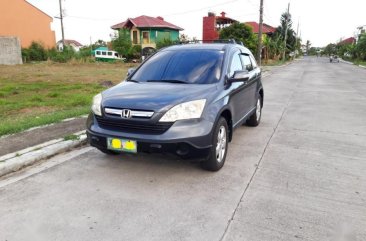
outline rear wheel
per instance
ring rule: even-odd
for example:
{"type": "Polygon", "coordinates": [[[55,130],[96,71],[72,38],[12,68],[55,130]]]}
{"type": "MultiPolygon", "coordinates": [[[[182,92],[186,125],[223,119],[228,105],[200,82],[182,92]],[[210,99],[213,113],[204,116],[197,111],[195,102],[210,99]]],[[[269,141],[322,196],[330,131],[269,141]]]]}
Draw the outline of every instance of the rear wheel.
{"type": "Polygon", "coordinates": [[[226,158],[228,147],[228,126],[227,122],[225,118],[221,117],[218,122],[215,128],[212,145],[209,157],[206,161],[201,162],[201,167],[206,170],[213,171],[217,171],[221,169],[224,164],[226,158]]]}
{"type": "Polygon", "coordinates": [[[254,127],[259,125],[261,118],[262,108],[261,101],[261,97],[260,94],[257,100],[256,109],[255,111],[249,118],[246,122],[246,123],[248,126],[252,126],[254,127]]]}

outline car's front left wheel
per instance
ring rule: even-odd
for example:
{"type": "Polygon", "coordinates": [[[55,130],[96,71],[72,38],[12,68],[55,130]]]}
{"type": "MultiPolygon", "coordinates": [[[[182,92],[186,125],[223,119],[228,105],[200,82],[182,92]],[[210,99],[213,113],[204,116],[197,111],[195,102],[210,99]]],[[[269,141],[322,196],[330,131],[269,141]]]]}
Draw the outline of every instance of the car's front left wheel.
{"type": "Polygon", "coordinates": [[[229,138],[228,131],[228,126],[227,122],[225,118],[221,117],[216,125],[213,137],[213,141],[211,149],[210,154],[207,160],[201,162],[201,167],[206,170],[213,171],[217,171],[221,169],[225,162],[228,148],[228,142],[229,138]]]}

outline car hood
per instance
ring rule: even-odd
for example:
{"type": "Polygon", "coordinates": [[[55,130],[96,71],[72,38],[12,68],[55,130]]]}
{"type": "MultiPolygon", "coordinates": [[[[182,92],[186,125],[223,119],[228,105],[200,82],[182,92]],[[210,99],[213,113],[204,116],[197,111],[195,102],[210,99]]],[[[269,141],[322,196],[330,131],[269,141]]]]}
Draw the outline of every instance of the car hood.
{"type": "Polygon", "coordinates": [[[205,85],[199,84],[187,84],[165,83],[145,83],[124,82],[107,90],[102,93],[103,97],[102,106],[107,107],[122,109],[122,108],[140,110],[150,110],[156,112],[164,112],[178,104],[192,100],[205,99],[209,102],[214,96],[217,88],[215,84],[209,84],[205,85]]]}

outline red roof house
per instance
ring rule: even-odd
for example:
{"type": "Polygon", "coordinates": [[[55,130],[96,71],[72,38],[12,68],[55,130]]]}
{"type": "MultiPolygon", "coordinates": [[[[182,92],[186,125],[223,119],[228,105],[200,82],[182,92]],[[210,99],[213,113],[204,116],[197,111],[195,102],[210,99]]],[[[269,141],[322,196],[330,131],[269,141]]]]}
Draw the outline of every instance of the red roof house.
{"type": "Polygon", "coordinates": [[[182,28],[170,23],[165,21],[162,17],[152,17],[144,15],[134,18],[129,18],[125,21],[114,25],[110,28],[117,30],[123,28],[129,28],[133,27],[140,28],[161,28],[177,30],[183,30],[182,28]]]}
{"type": "Polygon", "coordinates": [[[202,38],[203,42],[211,42],[211,41],[219,39],[219,31],[223,28],[229,26],[233,23],[238,21],[231,18],[227,17],[225,12],[221,12],[221,16],[216,16],[215,13],[210,12],[209,11],[208,16],[203,17],[203,33],[202,38]]]}
{"type": "Polygon", "coordinates": [[[348,38],[343,40],[338,43],[338,45],[353,44],[357,43],[356,42],[356,39],[354,37],[350,37],[348,38]]]}
{"type": "MultiPolygon", "coordinates": [[[[262,33],[265,34],[269,35],[273,34],[276,30],[277,29],[267,24],[263,23],[262,28],[262,33]]],[[[253,33],[258,34],[259,32],[259,24],[256,22],[245,22],[245,24],[251,27],[253,32],[253,33]]]]}
{"type": "MultiPolygon", "coordinates": [[[[211,41],[219,39],[219,32],[221,29],[231,25],[233,23],[238,22],[237,20],[227,17],[225,12],[221,12],[221,16],[217,16],[213,13],[209,11],[208,16],[203,17],[203,34],[202,38],[203,42],[211,42],[211,41]]],[[[265,34],[269,35],[273,34],[276,30],[276,28],[264,23],[262,27],[262,33],[265,34]]],[[[245,22],[245,24],[251,27],[253,32],[253,33],[258,34],[259,30],[259,24],[255,22],[245,22]]]]}
{"type": "Polygon", "coordinates": [[[143,15],[135,18],[129,18],[125,21],[111,26],[112,29],[116,30],[125,29],[129,31],[131,36],[131,40],[134,45],[141,45],[143,49],[146,48],[156,48],[156,43],[165,39],[173,41],[179,41],[179,32],[184,29],[166,21],[161,17],[152,17],[143,15]]]}

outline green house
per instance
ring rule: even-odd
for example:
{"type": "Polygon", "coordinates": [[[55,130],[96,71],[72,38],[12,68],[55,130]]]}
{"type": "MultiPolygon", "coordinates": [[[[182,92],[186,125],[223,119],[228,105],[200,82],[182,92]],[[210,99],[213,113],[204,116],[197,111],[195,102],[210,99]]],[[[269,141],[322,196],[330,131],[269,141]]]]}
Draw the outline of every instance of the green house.
{"type": "Polygon", "coordinates": [[[156,48],[156,43],[165,39],[169,39],[173,41],[179,41],[179,31],[182,31],[183,29],[175,25],[165,21],[162,17],[151,17],[143,15],[135,18],[129,18],[125,21],[112,26],[111,28],[115,30],[126,29],[130,30],[131,40],[133,45],[140,45],[143,50],[146,48],[156,48]]]}

